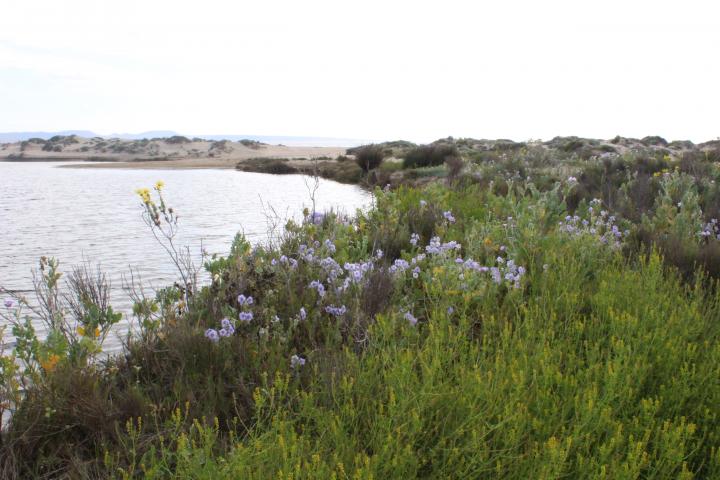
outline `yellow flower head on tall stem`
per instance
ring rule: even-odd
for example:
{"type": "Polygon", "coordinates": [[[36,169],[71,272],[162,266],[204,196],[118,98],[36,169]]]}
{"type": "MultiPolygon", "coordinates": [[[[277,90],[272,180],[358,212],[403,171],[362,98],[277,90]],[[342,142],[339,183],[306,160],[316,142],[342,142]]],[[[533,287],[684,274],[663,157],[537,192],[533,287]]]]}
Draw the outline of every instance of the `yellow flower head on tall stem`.
{"type": "Polygon", "coordinates": [[[165,184],[164,183],[162,180],[158,180],[155,185],[155,189],[159,191],[163,188],[165,184]]]}
{"type": "Polygon", "coordinates": [[[149,204],[151,203],[150,190],[146,188],[143,188],[135,190],[135,193],[139,195],[144,204],[149,204]]]}

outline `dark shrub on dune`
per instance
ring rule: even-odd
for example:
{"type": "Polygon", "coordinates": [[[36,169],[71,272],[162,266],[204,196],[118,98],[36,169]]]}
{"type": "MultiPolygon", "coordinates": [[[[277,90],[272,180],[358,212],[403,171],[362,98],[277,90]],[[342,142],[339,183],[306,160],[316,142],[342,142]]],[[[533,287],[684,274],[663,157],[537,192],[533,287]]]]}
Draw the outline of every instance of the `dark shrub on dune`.
{"type": "Polygon", "coordinates": [[[365,172],[378,168],[382,163],[387,154],[385,150],[381,145],[371,144],[356,148],[354,151],[355,159],[358,166],[365,172]]]}
{"type": "Polygon", "coordinates": [[[436,144],[434,145],[427,145],[419,146],[407,152],[403,160],[403,164],[404,168],[417,168],[442,165],[448,157],[459,156],[457,148],[453,145],[445,144],[436,144]]]}
{"type": "Polygon", "coordinates": [[[191,140],[186,137],[177,135],[165,139],[165,143],[172,144],[178,144],[191,143],[191,140]]]}

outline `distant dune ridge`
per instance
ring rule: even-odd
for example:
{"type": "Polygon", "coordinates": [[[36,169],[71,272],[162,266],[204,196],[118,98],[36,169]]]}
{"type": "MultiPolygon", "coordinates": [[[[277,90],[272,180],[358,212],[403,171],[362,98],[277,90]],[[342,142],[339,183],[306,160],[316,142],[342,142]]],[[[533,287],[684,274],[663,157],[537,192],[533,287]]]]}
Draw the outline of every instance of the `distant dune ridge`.
{"type": "MultiPolygon", "coordinates": [[[[257,135],[235,135],[206,134],[202,135],[183,135],[189,138],[199,138],[216,141],[221,140],[239,141],[244,139],[258,141],[263,143],[299,146],[339,146],[348,147],[355,146],[365,143],[370,143],[370,140],[346,138],[307,136],[279,136],[257,135]]],[[[173,137],[182,135],[174,131],[164,130],[158,130],[135,133],[115,133],[108,135],[101,135],[91,131],[83,130],[66,130],[54,132],[41,131],[23,132],[0,132],[0,143],[12,143],[26,141],[33,138],[47,140],[56,136],[75,136],[85,138],[94,138],[136,140],[173,137]]]]}
{"type": "Polygon", "coordinates": [[[331,146],[275,145],[258,140],[243,138],[236,141],[229,139],[212,139],[174,135],[159,137],[148,136],[140,139],[106,138],[97,136],[85,137],[72,133],[68,135],[32,136],[28,133],[24,140],[0,144],[0,161],[64,161],[77,160],[103,163],[89,164],[85,166],[144,168],[235,168],[238,163],[248,159],[259,157],[283,159],[300,158],[336,157],[344,152],[349,145],[331,146]]]}

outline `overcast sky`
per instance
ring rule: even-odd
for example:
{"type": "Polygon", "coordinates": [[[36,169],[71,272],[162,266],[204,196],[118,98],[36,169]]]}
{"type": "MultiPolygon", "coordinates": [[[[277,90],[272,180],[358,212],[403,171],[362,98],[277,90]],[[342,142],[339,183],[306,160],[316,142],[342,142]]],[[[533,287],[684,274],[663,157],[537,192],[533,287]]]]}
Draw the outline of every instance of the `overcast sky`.
{"type": "Polygon", "coordinates": [[[0,25],[0,131],[86,129],[101,133],[173,130],[187,134],[233,134],[288,135],[426,141],[450,135],[480,138],[547,139],[559,134],[597,137],[661,135],[669,139],[713,140],[720,135],[720,1],[523,1],[265,0],[260,1],[8,0],[3,3],[0,25]]]}

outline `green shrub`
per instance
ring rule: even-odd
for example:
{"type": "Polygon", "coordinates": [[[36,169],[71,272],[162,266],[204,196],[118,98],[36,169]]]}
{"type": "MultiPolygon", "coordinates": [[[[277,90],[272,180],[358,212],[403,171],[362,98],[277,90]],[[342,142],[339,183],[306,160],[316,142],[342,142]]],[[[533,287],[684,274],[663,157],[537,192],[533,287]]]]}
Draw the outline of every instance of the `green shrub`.
{"type": "Polygon", "coordinates": [[[165,143],[172,144],[180,144],[191,143],[191,140],[186,137],[175,135],[177,136],[172,136],[164,139],[165,143]]]}
{"type": "Polygon", "coordinates": [[[388,154],[382,146],[374,144],[371,144],[360,147],[354,149],[353,152],[356,164],[366,173],[379,167],[388,154]]]}
{"type": "Polygon", "coordinates": [[[459,154],[456,146],[447,144],[430,144],[416,147],[406,153],[403,159],[403,168],[418,168],[436,166],[442,165],[447,157],[458,156],[459,154]]]}

